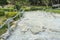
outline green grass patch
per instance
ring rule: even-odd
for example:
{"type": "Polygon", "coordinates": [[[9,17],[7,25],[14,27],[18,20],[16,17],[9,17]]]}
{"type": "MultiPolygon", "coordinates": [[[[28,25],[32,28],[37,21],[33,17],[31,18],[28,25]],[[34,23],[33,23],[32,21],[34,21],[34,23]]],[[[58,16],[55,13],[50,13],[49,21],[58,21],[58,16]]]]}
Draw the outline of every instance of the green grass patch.
{"type": "Polygon", "coordinates": [[[6,12],[5,15],[7,18],[10,18],[15,16],[18,12],[6,12]]]}
{"type": "Polygon", "coordinates": [[[57,13],[59,13],[60,15],[60,9],[48,9],[44,11],[50,12],[57,13]]]}
{"type": "MultiPolygon", "coordinates": [[[[7,12],[4,16],[0,16],[0,25],[1,25],[9,18],[11,18],[15,16],[18,12],[7,12]]],[[[7,26],[5,24],[4,27],[0,29],[0,35],[1,35],[7,31],[7,26]]],[[[17,18],[20,16],[18,16],[14,19],[15,21],[20,18],[17,18]]]]}
{"type": "Polygon", "coordinates": [[[0,16],[0,25],[2,25],[7,19],[5,16],[0,16]]]}
{"type": "Polygon", "coordinates": [[[0,35],[1,35],[7,31],[7,25],[4,25],[4,27],[0,29],[0,35]]]}
{"type": "MultiPolygon", "coordinates": [[[[0,16],[0,27],[7,19],[5,16],[0,16]]],[[[4,27],[0,29],[0,35],[1,35],[7,31],[7,26],[5,24],[4,27]]]]}
{"type": "Polygon", "coordinates": [[[41,10],[50,9],[51,7],[50,5],[48,8],[45,6],[23,6],[22,9],[26,11],[32,11],[41,10]]]}

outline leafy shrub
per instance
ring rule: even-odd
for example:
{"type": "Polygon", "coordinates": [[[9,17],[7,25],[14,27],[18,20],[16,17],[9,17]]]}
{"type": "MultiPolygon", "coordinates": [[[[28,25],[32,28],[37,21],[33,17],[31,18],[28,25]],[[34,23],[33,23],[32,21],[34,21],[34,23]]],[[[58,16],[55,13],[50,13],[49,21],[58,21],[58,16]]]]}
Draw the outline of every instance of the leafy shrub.
{"type": "Polygon", "coordinates": [[[0,10],[0,16],[4,16],[5,15],[4,10],[0,10]]]}
{"type": "Polygon", "coordinates": [[[44,8],[36,6],[32,6],[31,9],[32,10],[42,10],[44,8]]]}
{"type": "Polygon", "coordinates": [[[0,35],[4,34],[7,30],[7,25],[4,25],[3,28],[0,29],[0,35]]]}
{"type": "Polygon", "coordinates": [[[31,10],[30,7],[28,7],[24,9],[26,10],[24,11],[30,11],[31,10]]]}
{"type": "Polygon", "coordinates": [[[17,13],[18,12],[5,12],[5,16],[8,18],[15,16],[17,13]]]}
{"type": "Polygon", "coordinates": [[[2,20],[4,22],[8,19],[6,17],[2,20]]]}
{"type": "Polygon", "coordinates": [[[7,4],[7,0],[0,0],[0,5],[6,5],[7,4]]]}
{"type": "Polygon", "coordinates": [[[59,13],[60,13],[60,9],[48,9],[44,11],[50,12],[59,13]]]}
{"type": "Polygon", "coordinates": [[[5,5],[3,9],[5,10],[3,11],[13,11],[14,9],[14,5],[7,5],[6,6],[5,5]]]}
{"type": "Polygon", "coordinates": [[[46,6],[33,6],[32,5],[31,10],[44,10],[52,8],[49,6],[47,9],[46,6]]]}
{"type": "Polygon", "coordinates": [[[22,9],[26,11],[30,11],[31,9],[31,7],[24,6],[20,9],[22,9]]]}
{"type": "Polygon", "coordinates": [[[4,23],[0,21],[0,25],[2,25],[4,23]]]}
{"type": "Polygon", "coordinates": [[[42,8],[35,7],[31,7],[31,10],[40,10],[38,9],[42,10],[42,8]]]}
{"type": "Polygon", "coordinates": [[[13,8],[0,8],[0,10],[7,11],[13,11],[15,9],[13,8]]]}
{"type": "Polygon", "coordinates": [[[11,8],[4,8],[4,11],[13,11],[15,9],[11,8]]]}
{"type": "Polygon", "coordinates": [[[5,16],[0,16],[0,25],[4,23],[7,19],[5,16]]]}

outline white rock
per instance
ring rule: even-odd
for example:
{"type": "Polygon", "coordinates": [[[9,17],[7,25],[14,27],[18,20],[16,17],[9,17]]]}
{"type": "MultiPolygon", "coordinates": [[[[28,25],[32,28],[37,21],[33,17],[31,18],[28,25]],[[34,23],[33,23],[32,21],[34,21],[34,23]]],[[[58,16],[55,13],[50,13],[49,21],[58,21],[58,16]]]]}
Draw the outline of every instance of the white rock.
{"type": "Polygon", "coordinates": [[[26,24],[22,24],[20,25],[20,29],[22,32],[26,32],[28,30],[28,26],[26,24]]]}
{"type": "Polygon", "coordinates": [[[41,26],[37,26],[35,25],[30,29],[33,34],[36,34],[44,30],[42,28],[41,26]]]}
{"type": "MultiPolygon", "coordinates": [[[[53,15],[49,14],[48,13],[50,12],[38,11],[31,11],[29,12],[25,12],[24,17],[21,21],[20,19],[20,22],[19,22],[17,27],[15,31],[11,34],[14,34],[10,36],[7,40],[60,40],[60,18],[56,17],[58,18],[54,18],[53,15]],[[28,29],[29,29],[29,30],[28,31],[28,29]],[[24,32],[26,33],[23,33],[24,32]]],[[[56,15],[55,14],[55,16],[56,16],[56,15]]],[[[59,15],[58,14],[58,16],[59,16],[59,15]]]]}

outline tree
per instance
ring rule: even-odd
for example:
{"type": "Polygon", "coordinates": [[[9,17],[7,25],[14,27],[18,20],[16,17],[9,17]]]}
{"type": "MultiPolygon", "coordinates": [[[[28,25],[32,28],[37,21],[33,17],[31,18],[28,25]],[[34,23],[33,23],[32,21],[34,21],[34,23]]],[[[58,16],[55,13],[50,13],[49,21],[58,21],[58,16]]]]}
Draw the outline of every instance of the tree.
{"type": "Polygon", "coordinates": [[[50,0],[42,0],[42,1],[46,6],[48,9],[49,1],[50,0]]]}
{"type": "Polygon", "coordinates": [[[11,4],[15,4],[15,0],[7,0],[7,2],[11,4]]]}
{"type": "Polygon", "coordinates": [[[29,0],[15,0],[15,4],[17,1],[18,4],[23,5],[30,5],[30,4],[29,0]]]}
{"type": "Polygon", "coordinates": [[[0,0],[0,5],[2,6],[7,4],[7,0],[0,0]]]}

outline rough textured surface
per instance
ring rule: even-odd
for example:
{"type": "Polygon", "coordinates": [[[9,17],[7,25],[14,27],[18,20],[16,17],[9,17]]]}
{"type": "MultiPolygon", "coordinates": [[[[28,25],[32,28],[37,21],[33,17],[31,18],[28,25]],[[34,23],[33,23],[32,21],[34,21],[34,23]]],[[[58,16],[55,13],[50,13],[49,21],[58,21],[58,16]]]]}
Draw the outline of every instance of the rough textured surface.
{"type": "Polygon", "coordinates": [[[19,21],[18,25],[14,32],[12,34],[7,40],[60,40],[60,15],[58,14],[56,14],[52,13],[54,14],[47,12],[48,13],[41,11],[33,11],[29,12],[25,12],[24,17],[21,21],[19,21]]]}

